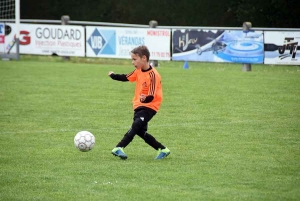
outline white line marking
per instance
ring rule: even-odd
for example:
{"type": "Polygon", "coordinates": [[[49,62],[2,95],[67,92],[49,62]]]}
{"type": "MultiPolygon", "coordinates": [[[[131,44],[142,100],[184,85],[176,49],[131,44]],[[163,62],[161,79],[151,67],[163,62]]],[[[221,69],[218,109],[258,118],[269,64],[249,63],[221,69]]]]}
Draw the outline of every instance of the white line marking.
{"type": "MultiPolygon", "coordinates": [[[[67,129],[63,128],[59,129],[36,130],[15,131],[0,131],[0,135],[5,134],[31,134],[42,133],[40,134],[47,133],[54,133],[69,132],[76,133],[83,130],[93,131],[93,132],[97,131],[101,133],[103,131],[109,131],[122,130],[125,132],[130,129],[131,124],[126,126],[114,127],[105,127],[94,129],[96,128],[91,128],[67,129]]],[[[184,127],[188,127],[198,125],[226,125],[244,123],[246,123],[255,122],[251,120],[243,120],[245,121],[216,122],[196,122],[175,124],[173,123],[167,124],[163,124],[149,125],[150,128],[157,128],[184,127]]]]}

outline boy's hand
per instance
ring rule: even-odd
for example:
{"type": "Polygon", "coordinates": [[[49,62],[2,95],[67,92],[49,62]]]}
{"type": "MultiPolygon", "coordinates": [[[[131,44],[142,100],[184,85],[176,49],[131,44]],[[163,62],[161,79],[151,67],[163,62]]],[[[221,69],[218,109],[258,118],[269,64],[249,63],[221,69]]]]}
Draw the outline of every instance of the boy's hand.
{"type": "Polygon", "coordinates": [[[114,73],[113,71],[109,71],[108,76],[109,76],[114,73]]]}
{"type": "Polygon", "coordinates": [[[143,93],[141,96],[140,94],[140,101],[143,102],[145,101],[146,97],[143,93]]]}

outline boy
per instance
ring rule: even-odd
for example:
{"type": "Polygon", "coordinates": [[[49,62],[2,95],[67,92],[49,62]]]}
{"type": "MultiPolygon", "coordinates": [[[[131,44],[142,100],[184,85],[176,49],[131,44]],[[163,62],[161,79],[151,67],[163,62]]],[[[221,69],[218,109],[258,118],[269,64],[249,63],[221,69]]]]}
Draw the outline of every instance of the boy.
{"type": "Polygon", "coordinates": [[[149,61],[150,53],[146,46],[141,46],[134,48],[131,52],[132,63],[135,67],[135,70],[128,74],[116,74],[111,71],[108,74],[112,79],[125,82],[128,81],[132,82],[136,82],[135,93],[133,100],[133,104],[134,114],[133,122],[131,128],[127,132],[122,139],[116,146],[112,151],[112,154],[124,160],[128,158],[123,149],[131,142],[136,134],[140,137],[149,145],[158,151],[158,156],[154,159],[162,159],[166,157],[170,154],[170,150],[163,145],[159,142],[151,135],[147,131],[148,123],[157,112],[158,111],[162,101],[162,93],[161,78],[159,74],[156,69],[149,65],[149,61]]]}

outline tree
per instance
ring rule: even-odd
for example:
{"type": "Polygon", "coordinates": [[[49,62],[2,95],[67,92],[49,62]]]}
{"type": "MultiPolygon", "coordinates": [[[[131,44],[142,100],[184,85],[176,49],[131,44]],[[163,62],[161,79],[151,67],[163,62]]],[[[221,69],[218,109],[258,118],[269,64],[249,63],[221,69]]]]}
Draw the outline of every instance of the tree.
{"type": "Polygon", "coordinates": [[[72,20],[83,21],[110,22],[134,24],[148,24],[150,20],[157,20],[159,25],[172,26],[203,26],[226,27],[241,27],[244,21],[251,21],[254,27],[300,28],[300,20],[298,20],[300,13],[300,0],[270,0],[266,1],[260,0],[194,0],[185,1],[165,0],[149,0],[145,1],[129,0],[87,0],[81,1],[67,0],[63,1],[59,0],[21,0],[21,19],[59,19],[63,15],[69,15],[72,20]]]}
{"type": "Polygon", "coordinates": [[[256,0],[246,1],[248,0],[241,0],[239,1],[235,0],[231,0],[230,3],[231,9],[234,10],[236,21],[240,23],[247,21],[252,22],[253,26],[256,27],[292,28],[299,28],[300,23],[298,19],[300,14],[300,1],[296,0],[288,0],[290,1],[282,0],[270,0],[266,1],[256,0]]]}

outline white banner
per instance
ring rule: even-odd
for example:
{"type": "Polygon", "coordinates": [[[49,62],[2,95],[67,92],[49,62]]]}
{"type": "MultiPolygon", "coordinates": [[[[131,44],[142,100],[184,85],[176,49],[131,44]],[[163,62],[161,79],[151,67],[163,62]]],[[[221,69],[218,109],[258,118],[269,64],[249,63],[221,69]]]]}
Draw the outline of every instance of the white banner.
{"type": "MultiPolygon", "coordinates": [[[[20,24],[20,54],[28,54],[51,55],[56,54],[60,56],[85,56],[85,42],[84,27],[79,26],[63,25],[40,25],[30,24],[20,24]]],[[[17,52],[14,44],[15,42],[16,29],[14,24],[9,23],[8,25],[11,29],[9,34],[5,38],[5,52],[17,52]]]]}
{"type": "Polygon", "coordinates": [[[292,31],[294,32],[283,31],[285,32],[273,31],[265,31],[264,34],[265,45],[264,43],[265,56],[264,63],[267,64],[273,64],[294,65],[299,65],[300,63],[300,32],[292,31]]]}
{"type": "Polygon", "coordinates": [[[134,28],[120,28],[96,27],[86,26],[86,56],[89,57],[127,58],[131,58],[130,55],[130,51],[136,47],[142,45],[146,45],[150,52],[150,60],[170,60],[171,57],[170,52],[170,39],[171,31],[168,29],[156,29],[134,28]]]}

